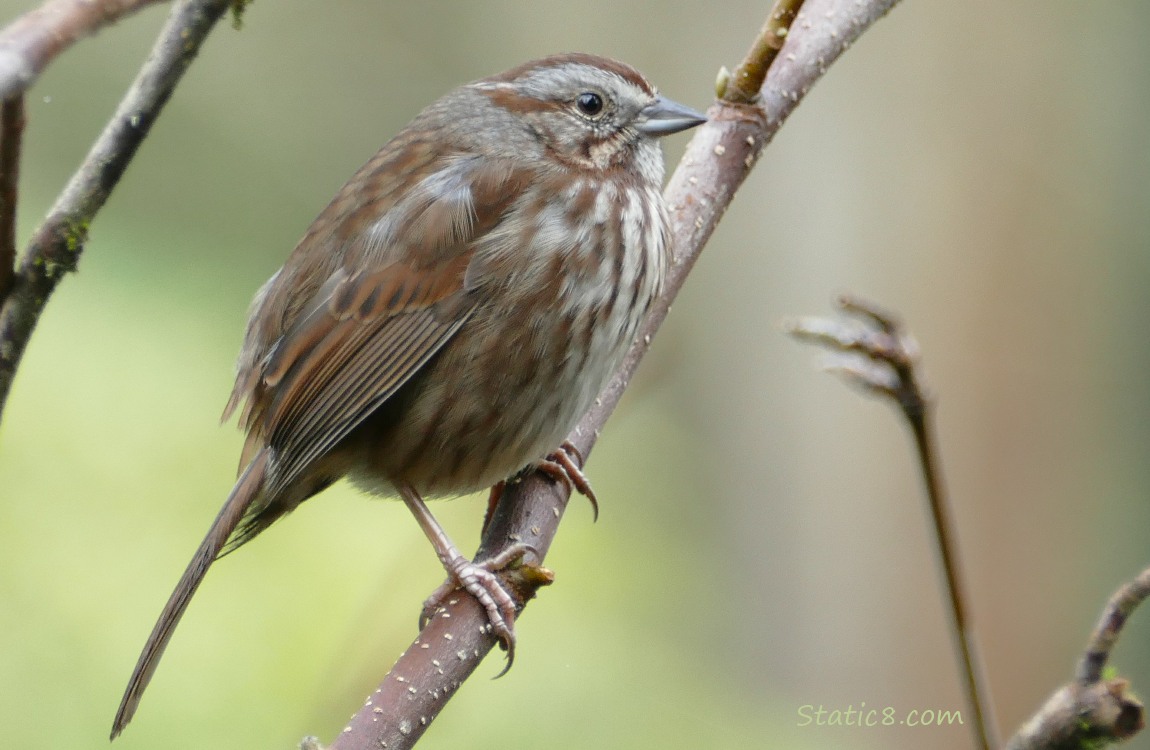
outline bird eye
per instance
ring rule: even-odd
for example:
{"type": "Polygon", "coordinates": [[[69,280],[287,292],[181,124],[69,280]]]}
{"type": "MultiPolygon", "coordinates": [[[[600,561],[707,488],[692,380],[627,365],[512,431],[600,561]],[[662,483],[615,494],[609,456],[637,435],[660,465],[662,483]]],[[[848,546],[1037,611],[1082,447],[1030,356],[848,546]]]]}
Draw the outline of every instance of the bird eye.
{"type": "Polygon", "coordinates": [[[583,92],[576,99],[576,105],[582,114],[592,117],[597,115],[603,110],[603,101],[601,96],[593,92],[583,92]]]}

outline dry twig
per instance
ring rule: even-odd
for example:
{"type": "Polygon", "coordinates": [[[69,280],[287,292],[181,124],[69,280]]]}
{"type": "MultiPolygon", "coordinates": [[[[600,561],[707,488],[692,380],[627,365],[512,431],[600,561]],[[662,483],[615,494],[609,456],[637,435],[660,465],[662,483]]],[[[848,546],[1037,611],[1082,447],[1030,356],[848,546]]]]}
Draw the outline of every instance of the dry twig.
{"type": "Polygon", "coordinates": [[[919,347],[894,314],[859,298],[844,295],[838,300],[841,310],[861,321],[861,326],[820,318],[804,318],[787,322],[784,327],[796,338],[821,345],[832,352],[826,368],[871,393],[891,399],[898,405],[914,434],[951,608],[951,618],[968,700],[973,712],[972,732],[983,750],[1000,747],[1000,741],[984,667],[978,654],[977,641],[970,619],[967,593],[954,534],[955,522],[940,474],[941,464],[936,445],[933,424],[933,401],[926,396],[918,371],[919,347]]]}
{"type": "MultiPolygon", "coordinates": [[[[839,300],[843,311],[862,320],[862,327],[820,318],[804,318],[786,322],[787,330],[800,339],[826,347],[832,353],[825,367],[869,392],[892,399],[899,405],[914,432],[930,500],[951,602],[955,629],[969,698],[975,711],[974,732],[982,748],[1000,747],[990,698],[969,618],[953,534],[953,522],[939,473],[940,462],[933,440],[931,400],[924,396],[917,371],[918,347],[894,315],[868,302],[845,296],[839,300]]],[[[1104,667],[1129,615],[1150,595],[1150,567],[1112,596],[1088,643],[1073,681],[1060,688],[1006,745],[1007,750],[1067,750],[1096,749],[1127,738],[1143,729],[1143,704],[1129,692],[1127,679],[1103,677],[1104,667]]]]}

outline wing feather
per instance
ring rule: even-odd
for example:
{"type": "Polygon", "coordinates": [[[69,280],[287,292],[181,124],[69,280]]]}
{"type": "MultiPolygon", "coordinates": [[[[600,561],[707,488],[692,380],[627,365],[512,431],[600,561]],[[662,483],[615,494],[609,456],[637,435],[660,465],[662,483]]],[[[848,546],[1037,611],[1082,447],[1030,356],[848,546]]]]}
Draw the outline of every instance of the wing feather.
{"type": "Polygon", "coordinates": [[[304,301],[286,297],[275,285],[299,276],[299,272],[281,272],[263,294],[267,300],[289,299],[288,309],[299,311],[283,324],[283,332],[248,369],[241,367],[235,392],[247,394],[248,404],[242,412],[250,436],[244,452],[246,457],[267,446],[274,452],[275,464],[269,472],[266,496],[270,503],[363,423],[421,369],[466,323],[478,305],[478,292],[467,285],[478,244],[502,222],[529,182],[531,176],[496,160],[458,157],[441,162],[441,167],[373,223],[367,223],[347,245],[342,263],[321,283],[312,285],[313,296],[304,301]]]}
{"type": "Polygon", "coordinates": [[[275,423],[270,434],[270,443],[276,445],[279,460],[276,485],[289,483],[312,462],[324,454],[349,434],[388,399],[440,349],[470,316],[472,307],[449,321],[439,320],[434,310],[424,310],[393,316],[369,326],[351,319],[341,322],[332,335],[341,336],[340,328],[354,326],[360,329],[352,335],[343,334],[344,350],[353,350],[349,356],[331,359],[338,365],[324,369],[323,378],[311,381],[305,399],[293,402],[296,407],[285,413],[283,423],[275,423]]]}

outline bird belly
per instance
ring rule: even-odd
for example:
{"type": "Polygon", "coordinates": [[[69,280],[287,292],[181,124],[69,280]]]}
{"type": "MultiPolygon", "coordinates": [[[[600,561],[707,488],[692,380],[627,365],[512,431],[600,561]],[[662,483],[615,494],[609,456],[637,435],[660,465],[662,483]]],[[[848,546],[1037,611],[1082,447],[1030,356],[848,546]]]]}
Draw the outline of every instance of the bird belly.
{"type": "Polygon", "coordinates": [[[657,278],[639,288],[601,294],[599,299],[570,290],[582,303],[564,300],[565,295],[528,321],[516,312],[519,306],[482,305],[444,348],[352,438],[361,444],[350,478],[366,490],[389,495],[398,483],[410,484],[425,496],[450,496],[479,491],[511,476],[555,450],[591,406],[623,358],[656,291],[657,278]]]}
{"type": "Polygon", "coordinates": [[[511,476],[555,450],[590,407],[625,355],[649,306],[661,288],[667,261],[665,210],[657,193],[600,185],[595,198],[596,219],[575,246],[569,245],[571,216],[560,211],[542,211],[532,238],[519,245],[522,251],[502,268],[492,261],[489,282],[475,290],[480,302],[468,320],[431,360],[356,433],[360,448],[351,478],[366,489],[389,494],[398,483],[409,484],[426,496],[455,495],[478,491],[511,476]]]}

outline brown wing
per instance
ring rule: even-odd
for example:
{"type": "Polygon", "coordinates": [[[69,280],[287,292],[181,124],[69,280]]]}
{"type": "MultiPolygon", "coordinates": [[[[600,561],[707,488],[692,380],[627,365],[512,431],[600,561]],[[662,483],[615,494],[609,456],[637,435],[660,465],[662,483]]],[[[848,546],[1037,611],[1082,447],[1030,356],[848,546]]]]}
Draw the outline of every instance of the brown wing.
{"type": "Polygon", "coordinates": [[[353,430],[425,364],[467,320],[476,305],[462,285],[470,253],[464,253],[430,273],[415,274],[406,268],[389,267],[375,272],[360,272],[339,283],[329,303],[313,312],[271,353],[262,382],[271,392],[261,431],[276,453],[277,471],[268,494],[274,496],[353,430]],[[409,303],[394,305],[396,293],[409,303]]]}
{"type": "MultiPolygon", "coordinates": [[[[527,183],[527,175],[495,160],[456,156],[440,168],[350,242],[343,263],[301,308],[298,317],[253,368],[259,377],[241,371],[236,390],[246,390],[249,402],[242,419],[249,431],[245,460],[267,445],[276,457],[263,497],[270,503],[404,385],[462,327],[475,309],[481,291],[466,288],[465,279],[480,239],[500,223],[527,183]]],[[[267,524],[259,521],[252,534],[267,524]]]]}

